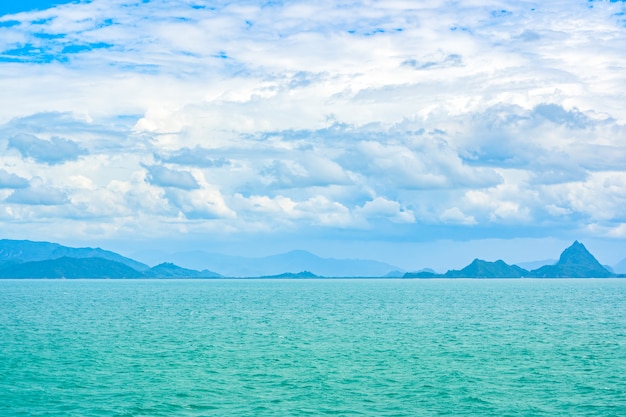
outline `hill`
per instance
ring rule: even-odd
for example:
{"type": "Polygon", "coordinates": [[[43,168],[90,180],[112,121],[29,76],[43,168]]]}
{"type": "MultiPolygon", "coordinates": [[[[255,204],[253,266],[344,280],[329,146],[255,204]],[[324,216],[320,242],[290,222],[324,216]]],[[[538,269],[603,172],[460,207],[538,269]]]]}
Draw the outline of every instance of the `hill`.
{"type": "Polygon", "coordinates": [[[260,278],[275,279],[284,279],[286,278],[291,279],[295,279],[318,278],[322,278],[308,271],[304,271],[297,273],[293,273],[289,272],[270,276],[264,276],[260,278]]]}
{"type": "Polygon", "coordinates": [[[144,271],[144,276],[151,278],[218,278],[222,275],[207,270],[199,271],[180,267],[172,263],[163,263],[144,271]]]}
{"type": "Polygon", "coordinates": [[[405,274],[403,278],[519,278],[528,276],[528,271],[516,265],[507,265],[504,261],[500,260],[493,262],[486,261],[478,259],[474,259],[469,265],[460,270],[450,270],[443,274],[437,274],[432,271],[424,270],[405,274]]]}
{"type": "Polygon", "coordinates": [[[520,278],[528,275],[528,271],[516,265],[507,265],[503,260],[498,260],[494,262],[490,262],[478,259],[474,259],[474,261],[464,268],[460,270],[450,270],[444,274],[444,277],[451,278],[459,278],[463,277],[478,278],[520,278]]]}
{"type": "Polygon", "coordinates": [[[563,251],[557,263],[553,265],[546,265],[531,271],[527,270],[516,265],[509,265],[501,260],[490,262],[477,259],[461,270],[450,270],[443,274],[437,274],[425,271],[413,272],[405,274],[404,278],[519,278],[524,277],[547,278],[594,278],[623,277],[623,275],[616,275],[601,265],[582,243],[575,241],[572,245],[563,251]]]}
{"type": "Polygon", "coordinates": [[[572,245],[563,251],[557,263],[553,265],[546,265],[530,272],[530,276],[537,277],[551,277],[558,278],[562,277],[581,278],[603,278],[610,277],[615,275],[600,264],[596,259],[585,247],[582,243],[575,241],[572,245]]]}
{"type": "MultiPolygon", "coordinates": [[[[625,277],[616,274],[601,265],[582,243],[576,241],[563,251],[558,262],[529,271],[516,265],[509,265],[501,260],[493,262],[476,259],[461,270],[450,270],[443,274],[438,274],[431,270],[425,270],[403,274],[390,265],[380,262],[363,260],[322,258],[305,251],[294,251],[279,255],[260,258],[230,257],[226,263],[231,265],[229,276],[272,278],[364,277],[402,276],[406,278],[518,278],[525,277],[548,278],[592,278],[625,277]],[[304,271],[299,273],[283,272],[294,270],[304,271]],[[240,265],[233,265],[235,258],[240,265]]],[[[10,240],[0,240],[0,278],[215,278],[223,276],[207,269],[199,270],[186,268],[167,262],[152,267],[115,253],[97,248],[71,248],[53,243],[10,240]]],[[[212,258],[204,262],[217,259],[212,258]]]]}
{"type": "Polygon", "coordinates": [[[101,258],[80,258],[60,257],[62,258],[39,261],[31,261],[22,263],[10,262],[4,263],[0,268],[0,278],[140,278],[144,277],[143,273],[132,268],[122,263],[101,258]]]}
{"type": "Polygon", "coordinates": [[[21,263],[25,262],[58,259],[63,257],[76,258],[100,258],[121,263],[130,267],[138,271],[144,271],[149,269],[148,265],[123,256],[116,253],[98,248],[72,248],[55,243],[45,242],[38,242],[26,240],[20,240],[0,239],[0,263],[11,262],[21,263]]]}

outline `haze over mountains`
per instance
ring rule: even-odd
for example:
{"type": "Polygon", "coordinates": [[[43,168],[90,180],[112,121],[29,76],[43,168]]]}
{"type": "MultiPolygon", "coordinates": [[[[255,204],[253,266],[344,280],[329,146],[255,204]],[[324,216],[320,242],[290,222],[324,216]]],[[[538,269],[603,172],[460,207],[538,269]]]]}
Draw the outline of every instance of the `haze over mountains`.
{"type": "Polygon", "coordinates": [[[149,270],[149,266],[135,260],[123,256],[116,253],[98,248],[72,248],[55,243],[45,242],[37,242],[25,240],[18,240],[0,239],[0,264],[9,261],[19,262],[40,261],[62,258],[62,257],[81,258],[99,258],[119,262],[139,271],[149,270]]]}
{"type": "Polygon", "coordinates": [[[263,257],[248,257],[227,255],[200,251],[186,252],[180,252],[161,256],[166,258],[168,262],[194,269],[209,269],[219,272],[222,276],[235,277],[246,277],[278,275],[287,272],[311,271],[320,276],[337,276],[348,277],[352,276],[373,277],[379,277],[387,275],[390,271],[398,271],[402,268],[383,262],[363,259],[345,259],[323,258],[303,250],[296,250],[285,253],[263,257]]]}
{"type": "Polygon", "coordinates": [[[153,267],[116,253],[98,248],[71,248],[54,243],[17,240],[0,240],[0,278],[207,278],[230,277],[311,278],[320,277],[393,277],[416,278],[518,278],[526,277],[545,278],[582,278],[586,277],[601,278],[626,276],[614,273],[599,263],[583,244],[576,241],[562,253],[558,262],[530,270],[500,260],[493,262],[476,259],[462,270],[450,270],[442,275],[427,269],[416,272],[403,273],[392,265],[372,260],[322,258],[305,251],[294,251],[283,254],[259,258],[249,258],[200,252],[175,254],[170,257],[186,266],[182,267],[170,262],[163,262],[153,267]],[[190,263],[198,269],[190,268],[190,263]],[[212,265],[209,270],[205,265],[212,265]]]}

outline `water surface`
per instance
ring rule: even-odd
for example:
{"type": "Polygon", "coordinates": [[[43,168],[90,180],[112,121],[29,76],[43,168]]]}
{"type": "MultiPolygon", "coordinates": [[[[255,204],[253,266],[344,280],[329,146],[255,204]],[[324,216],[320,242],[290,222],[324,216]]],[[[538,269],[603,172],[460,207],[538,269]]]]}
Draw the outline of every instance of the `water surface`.
{"type": "Polygon", "coordinates": [[[353,415],[382,416],[478,415],[486,416],[554,415],[626,416],[626,280],[378,280],[0,280],[0,416],[280,416],[353,415]]]}

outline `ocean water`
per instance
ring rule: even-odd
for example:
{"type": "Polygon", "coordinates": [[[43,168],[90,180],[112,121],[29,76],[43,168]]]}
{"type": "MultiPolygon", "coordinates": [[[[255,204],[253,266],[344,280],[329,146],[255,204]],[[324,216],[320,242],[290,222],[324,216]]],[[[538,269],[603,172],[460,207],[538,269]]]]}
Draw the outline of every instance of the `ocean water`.
{"type": "Polygon", "coordinates": [[[595,280],[377,280],[0,280],[0,416],[438,416],[626,416],[626,280],[613,279],[595,280]]]}

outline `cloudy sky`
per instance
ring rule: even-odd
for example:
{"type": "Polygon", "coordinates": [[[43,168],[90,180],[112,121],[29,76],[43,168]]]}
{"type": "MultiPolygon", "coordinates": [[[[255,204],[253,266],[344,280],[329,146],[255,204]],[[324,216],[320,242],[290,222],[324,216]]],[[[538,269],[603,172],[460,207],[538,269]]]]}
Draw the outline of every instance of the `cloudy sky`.
{"type": "Polygon", "coordinates": [[[567,0],[548,1],[352,1],[104,0],[76,3],[30,0],[0,5],[0,236],[6,238],[56,241],[63,244],[100,246],[130,255],[157,248],[165,252],[193,249],[257,256],[304,248],[322,256],[371,258],[390,262],[407,269],[459,267],[475,257],[519,262],[555,257],[576,238],[584,243],[605,263],[615,263],[626,256],[626,3],[617,1],[567,0]]]}

